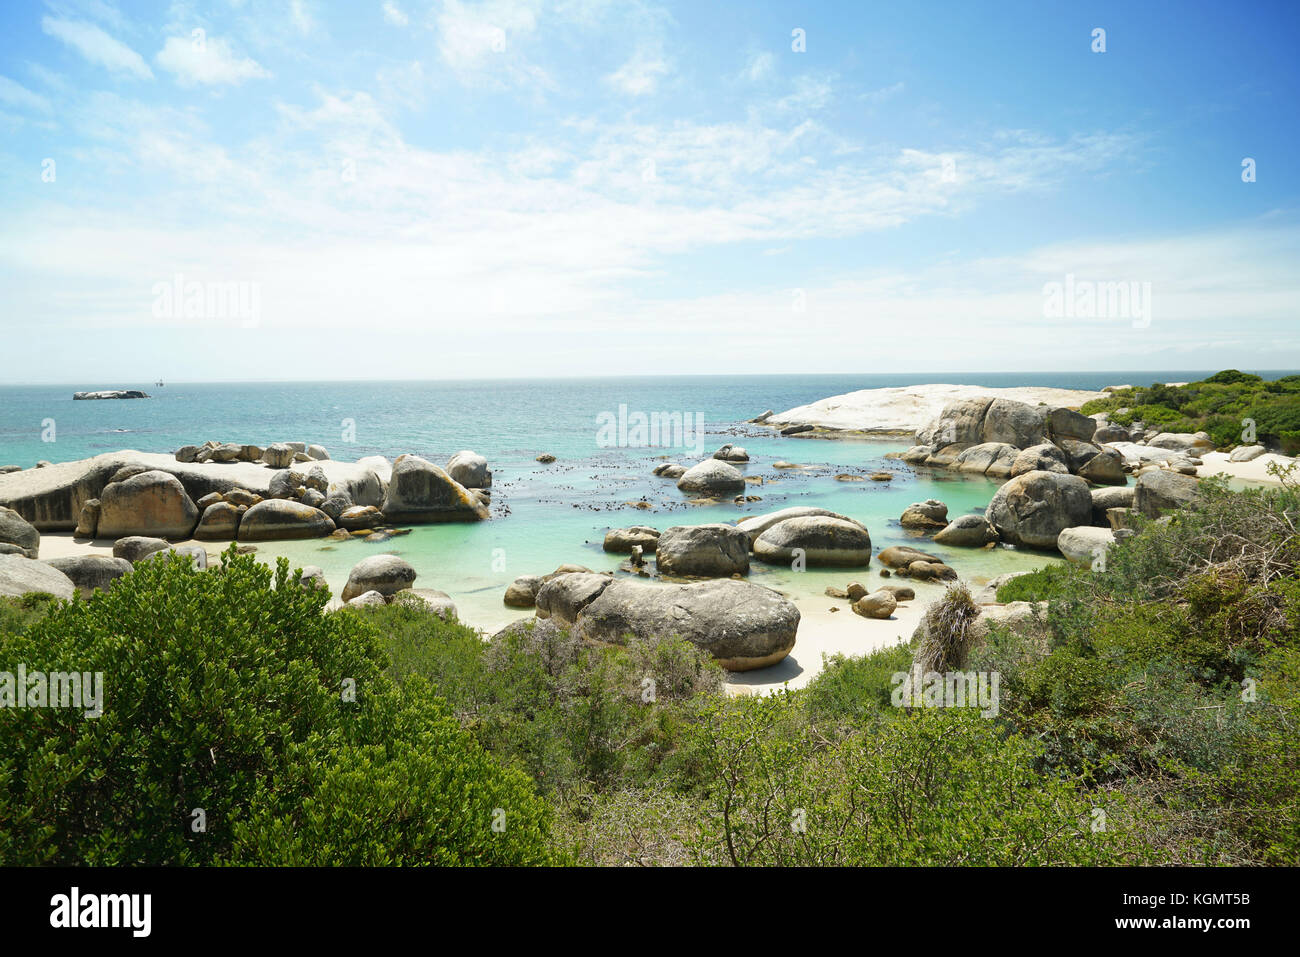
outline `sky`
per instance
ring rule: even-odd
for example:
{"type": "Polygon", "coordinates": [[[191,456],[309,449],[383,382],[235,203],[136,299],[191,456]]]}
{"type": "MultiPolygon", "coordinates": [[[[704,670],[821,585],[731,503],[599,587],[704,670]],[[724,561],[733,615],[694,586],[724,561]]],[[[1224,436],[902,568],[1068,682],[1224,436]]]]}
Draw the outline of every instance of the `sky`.
{"type": "Polygon", "coordinates": [[[0,22],[0,382],[491,377],[651,374],[950,372],[1300,368],[1300,4],[1167,2],[649,2],[645,0],[176,0],[9,0],[0,22]]]}

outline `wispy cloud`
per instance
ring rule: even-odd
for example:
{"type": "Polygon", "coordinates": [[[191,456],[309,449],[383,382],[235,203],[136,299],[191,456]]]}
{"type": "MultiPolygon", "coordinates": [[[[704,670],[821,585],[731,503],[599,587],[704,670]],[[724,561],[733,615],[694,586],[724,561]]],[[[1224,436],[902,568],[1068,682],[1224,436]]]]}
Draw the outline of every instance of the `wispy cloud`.
{"type": "Polygon", "coordinates": [[[390,0],[385,0],[382,6],[382,10],[384,18],[387,22],[395,26],[404,27],[409,24],[409,19],[408,15],[390,0]]]}
{"type": "Polygon", "coordinates": [[[223,38],[205,36],[185,38],[170,36],[154,59],[161,68],[174,74],[181,85],[209,85],[238,84],[249,79],[266,78],[272,75],[253,59],[236,55],[223,38]]]}
{"type": "Polygon", "coordinates": [[[625,94],[636,96],[648,95],[655,92],[660,79],[670,73],[671,67],[663,56],[648,49],[640,49],[616,71],[606,77],[606,81],[625,94]]]}
{"type": "Polygon", "coordinates": [[[50,111],[50,103],[46,98],[35,93],[18,83],[4,76],[0,76],[0,102],[12,107],[44,113],[50,111]]]}
{"type": "Polygon", "coordinates": [[[89,62],[102,66],[114,73],[127,74],[143,79],[153,79],[153,73],[140,55],[93,24],[83,21],[60,19],[47,16],[42,18],[42,29],[74,49],[89,62]]]}

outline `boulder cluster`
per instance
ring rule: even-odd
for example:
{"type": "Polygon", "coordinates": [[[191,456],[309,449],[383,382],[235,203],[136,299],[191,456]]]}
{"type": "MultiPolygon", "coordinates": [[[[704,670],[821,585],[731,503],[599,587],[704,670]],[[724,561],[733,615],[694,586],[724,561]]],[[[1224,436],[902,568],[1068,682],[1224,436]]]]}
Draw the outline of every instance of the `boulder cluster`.
{"type": "Polygon", "coordinates": [[[74,528],[77,537],[109,539],[140,535],[176,541],[190,539],[250,542],[321,537],[386,536],[399,533],[394,524],[481,520],[489,517],[491,474],[484,457],[467,450],[452,455],[446,469],[414,455],[402,455],[394,463],[375,455],[353,464],[333,462],[323,447],[301,443],[276,442],[266,447],[210,442],[202,446],[186,446],[176,452],[174,465],[162,456],[127,453],[63,465],[48,472],[54,479],[8,501],[15,512],[40,529],[74,528]]]}
{"type": "MultiPolygon", "coordinates": [[[[1093,564],[1103,557],[1111,543],[1132,533],[1131,515],[1137,513],[1152,519],[1197,501],[1199,479],[1173,471],[1151,468],[1140,472],[1133,486],[1105,486],[1092,488],[1079,476],[1039,469],[1014,477],[1000,487],[983,514],[965,514],[945,524],[932,538],[940,545],[981,548],[1000,542],[1019,547],[1056,550],[1069,560],[1093,564]]],[[[924,504],[932,516],[940,515],[933,501],[924,504]]],[[[904,513],[904,517],[920,507],[914,504],[904,513]]]]}
{"type": "Polygon", "coordinates": [[[565,627],[576,637],[595,644],[622,644],[631,638],[677,636],[708,652],[726,670],[743,671],[766,667],[784,659],[794,647],[800,614],[795,604],[769,588],[727,578],[675,584],[639,582],[574,566],[563,566],[545,577],[516,580],[507,592],[507,603],[522,606],[531,592],[538,621],[565,627]]]}
{"type": "Polygon", "coordinates": [[[1035,406],[1009,399],[976,398],[950,403],[930,425],[917,432],[917,444],[898,456],[907,463],[980,474],[997,479],[1013,478],[1034,470],[1077,475],[1096,484],[1122,485],[1126,483],[1124,457],[1114,449],[1096,444],[1097,420],[1065,407],[1035,406]]]}

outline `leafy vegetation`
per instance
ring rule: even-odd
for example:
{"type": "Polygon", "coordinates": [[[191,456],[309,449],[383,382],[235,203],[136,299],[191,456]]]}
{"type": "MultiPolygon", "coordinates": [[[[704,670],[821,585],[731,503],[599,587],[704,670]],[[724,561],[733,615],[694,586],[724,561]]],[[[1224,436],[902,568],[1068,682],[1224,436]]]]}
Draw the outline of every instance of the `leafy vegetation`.
{"type": "Polygon", "coordinates": [[[1125,426],[1140,422],[1150,427],[1176,433],[1207,432],[1218,447],[1223,448],[1254,441],[1293,455],[1300,450],[1300,376],[1293,375],[1270,381],[1236,370],[1224,370],[1204,380],[1180,386],[1156,385],[1119,390],[1104,398],[1086,403],[1081,410],[1086,416],[1106,412],[1112,422],[1125,426]],[[1247,419],[1254,422],[1255,440],[1242,437],[1247,431],[1247,419]]]}

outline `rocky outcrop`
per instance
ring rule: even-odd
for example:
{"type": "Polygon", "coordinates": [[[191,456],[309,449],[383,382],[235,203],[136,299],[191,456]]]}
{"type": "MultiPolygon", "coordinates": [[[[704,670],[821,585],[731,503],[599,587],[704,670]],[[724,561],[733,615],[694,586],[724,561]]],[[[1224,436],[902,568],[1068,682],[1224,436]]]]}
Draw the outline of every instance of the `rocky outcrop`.
{"type": "Polygon", "coordinates": [[[118,579],[132,571],[133,565],[125,559],[95,554],[50,559],[46,563],[66,575],[73,583],[82,596],[88,598],[97,589],[106,590],[118,579]]]}
{"type": "Polygon", "coordinates": [[[1046,443],[1028,447],[1021,451],[1012,463],[1011,474],[1013,478],[1031,471],[1047,471],[1063,473],[1069,473],[1068,461],[1065,452],[1055,444],[1046,443]]]}
{"type": "Polygon", "coordinates": [[[981,548],[998,540],[997,531],[983,514],[967,514],[959,516],[938,532],[932,540],[938,545],[981,548]]]}
{"type": "MultiPolygon", "coordinates": [[[[71,531],[78,525],[84,505],[98,498],[113,478],[125,468],[163,472],[177,477],[194,503],[211,493],[241,489],[269,498],[269,483],[276,473],[260,464],[242,461],[223,463],[184,463],[169,454],[121,451],[74,462],[58,463],[40,470],[28,470],[0,476],[0,504],[13,509],[40,531],[71,531]]],[[[385,485],[375,463],[370,459],[355,463],[328,461],[320,463],[332,486],[349,493],[357,505],[382,505],[385,485]]],[[[98,537],[112,537],[112,533],[97,529],[98,537]]]]}
{"type": "Polygon", "coordinates": [[[1092,513],[1092,499],[1087,483],[1076,476],[1046,471],[1032,471],[1011,479],[998,490],[986,511],[986,517],[996,530],[1003,541],[1019,546],[1053,548],[1062,529],[1089,523],[1092,513]]]}
{"type": "Polygon", "coordinates": [[[747,450],[742,447],[733,445],[729,443],[719,448],[712,456],[712,458],[728,462],[745,463],[749,461],[747,450]]]}
{"type": "Polygon", "coordinates": [[[1182,508],[1197,502],[1200,498],[1199,481],[1194,477],[1167,471],[1155,470],[1141,473],[1136,481],[1132,508],[1148,518],[1158,518],[1164,511],[1182,508]]]}
{"type": "Polygon", "coordinates": [[[845,567],[864,567],[871,562],[871,543],[868,531],[859,523],[825,516],[789,518],[772,526],[760,534],[753,542],[754,558],[769,563],[790,564],[801,556],[808,567],[840,566],[845,567]]]}
{"type": "Polygon", "coordinates": [[[713,458],[699,463],[686,470],[677,481],[677,487],[684,492],[711,494],[732,494],[743,491],[745,487],[744,477],[738,470],[728,463],[713,458]]]}
{"type": "Polygon", "coordinates": [[[0,505],[0,544],[7,544],[15,546],[16,552],[29,559],[37,559],[39,554],[40,532],[25,520],[19,513],[0,505]]]}
{"type": "Polygon", "coordinates": [[[1006,478],[1011,475],[1014,462],[1020,453],[1020,449],[1010,444],[998,442],[986,442],[963,449],[956,457],[951,467],[958,471],[987,475],[991,478],[1006,478]]]}
{"type": "Polygon", "coordinates": [[[1103,448],[1086,460],[1077,470],[1078,475],[1088,481],[1100,485],[1125,485],[1127,481],[1122,454],[1113,449],[1103,448]]]}
{"type": "Polygon", "coordinates": [[[1109,523],[1107,516],[1108,510],[1114,508],[1128,508],[1132,507],[1135,491],[1134,487],[1125,486],[1113,487],[1108,487],[1092,489],[1091,494],[1093,510],[1092,524],[1101,527],[1107,527],[1109,523]]]}
{"type": "Polygon", "coordinates": [[[1159,448],[1189,454],[1196,454],[1213,451],[1215,447],[1214,443],[1210,436],[1204,432],[1191,433],[1170,433],[1166,432],[1155,435],[1147,441],[1148,447],[1159,448]]]}
{"type": "Polygon", "coordinates": [[[199,520],[199,511],[176,476],[157,470],[151,470],[106,485],[99,496],[100,508],[97,533],[100,537],[113,538],[131,535],[145,535],[175,539],[190,538],[199,520]]]}
{"type": "Polygon", "coordinates": [[[645,526],[632,526],[627,528],[611,529],[605,535],[602,548],[605,552],[626,554],[631,553],[634,546],[640,546],[645,554],[655,553],[661,532],[651,527],[645,526]]]}
{"type": "Polygon", "coordinates": [[[239,524],[237,540],[243,542],[302,539],[324,537],[334,531],[336,525],[326,514],[318,509],[293,501],[281,499],[269,499],[249,508],[243,515],[239,524]]]}
{"type": "Polygon", "coordinates": [[[74,392],[73,400],[109,400],[132,399],[150,398],[151,396],[140,390],[102,390],[100,391],[90,391],[74,392]]]}
{"type": "Polygon", "coordinates": [[[800,614],[794,604],[772,590],[743,581],[722,579],[688,584],[667,585],[622,581],[608,583],[576,613],[572,633],[581,639],[609,644],[623,644],[629,636],[640,638],[681,637],[710,654],[724,668],[738,672],[769,666],[785,658],[794,647],[800,614]]]}
{"type": "Polygon", "coordinates": [[[694,526],[676,526],[666,529],[657,539],[656,562],[660,574],[678,577],[726,577],[736,574],[744,575],[749,573],[749,539],[745,532],[732,525],[716,523],[694,526]]]}
{"type": "Polygon", "coordinates": [[[443,469],[417,456],[403,455],[394,463],[381,510],[391,523],[430,523],[483,520],[489,518],[489,513],[478,497],[450,477],[443,469]]]}
{"type": "Polygon", "coordinates": [[[242,514],[241,507],[227,502],[221,501],[210,505],[204,510],[194,533],[194,538],[202,540],[231,541],[236,539],[242,514]]]}
{"type": "Polygon", "coordinates": [[[504,604],[511,607],[525,608],[534,607],[536,602],[536,595],[546,580],[541,576],[519,576],[508,586],[504,596],[504,604]]]}
{"type": "Polygon", "coordinates": [[[855,613],[864,617],[876,619],[887,619],[891,617],[897,606],[897,598],[892,591],[883,588],[863,596],[853,601],[851,607],[855,613]]]}
{"type": "Polygon", "coordinates": [[[418,575],[409,563],[397,556],[391,555],[374,555],[363,560],[353,567],[341,595],[342,601],[347,602],[367,592],[374,591],[384,596],[389,596],[411,587],[418,575]]]}
{"type": "Polygon", "coordinates": [[[485,457],[469,450],[463,450],[454,454],[450,459],[446,470],[451,479],[467,489],[481,489],[490,488],[492,483],[492,475],[485,457]]]}
{"type": "Polygon", "coordinates": [[[1106,552],[1115,541],[1115,535],[1111,529],[1092,526],[1080,526],[1063,529],[1057,538],[1057,548],[1064,557],[1071,561],[1101,568],[1106,552]]]}
{"type": "Polygon", "coordinates": [[[1228,462],[1247,462],[1252,461],[1267,452],[1264,446],[1256,444],[1257,445],[1240,446],[1232,450],[1228,457],[1228,462]]]}
{"type": "Polygon", "coordinates": [[[968,399],[947,405],[936,419],[917,433],[918,445],[897,456],[907,463],[983,474],[995,479],[1015,477],[1035,470],[1077,474],[1097,484],[1121,484],[1124,480],[1124,458],[1093,444],[1098,421],[1066,407],[1034,406],[1004,398],[992,399],[968,399]]]}
{"type": "Polygon", "coordinates": [[[918,529],[943,528],[947,523],[947,507],[945,503],[934,499],[930,499],[923,502],[911,504],[902,514],[899,521],[903,528],[918,529]]]}
{"type": "Polygon", "coordinates": [[[46,593],[65,600],[71,600],[76,590],[74,583],[66,574],[47,563],[16,554],[0,554],[0,596],[19,596],[30,593],[46,593]]]}
{"type": "Polygon", "coordinates": [[[1064,439],[1072,439],[1085,442],[1093,442],[1097,426],[1096,420],[1081,413],[1068,408],[1059,407],[1050,409],[1047,414],[1048,434],[1052,440],[1058,442],[1064,439]]]}
{"type": "Polygon", "coordinates": [[[113,557],[124,559],[133,564],[139,562],[155,552],[169,548],[169,544],[166,540],[145,536],[126,536],[114,542],[112,553],[113,557]]]}
{"type": "Polygon", "coordinates": [[[891,546],[881,551],[876,557],[881,564],[892,569],[906,569],[916,562],[937,563],[942,563],[942,558],[919,550],[910,546],[891,546]]]}
{"type": "Polygon", "coordinates": [[[751,517],[738,522],[736,527],[745,532],[752,544],[763,532],[777,524],[792,518],[815,517],[819,516],[837,519],[859,525],[865,532],[865,526],[850,517],[820,507],[804,506],[795,506],[764,514],[751,517]]]}
{"type": "Polygon", "coordinates": [[[573,625],[581,612],[614,582],[612,576],[587,572],[574,572],[553,576],[538,590],[535,601],[537,618],[553,618],[562,624],[573,625]]]}

